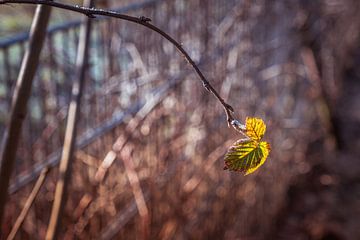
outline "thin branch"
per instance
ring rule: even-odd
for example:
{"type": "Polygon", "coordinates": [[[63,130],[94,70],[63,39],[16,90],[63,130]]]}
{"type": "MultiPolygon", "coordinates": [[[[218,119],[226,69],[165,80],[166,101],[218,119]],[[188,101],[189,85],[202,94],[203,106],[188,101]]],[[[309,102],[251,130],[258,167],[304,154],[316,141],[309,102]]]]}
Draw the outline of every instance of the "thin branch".
{"type": "Polygon", "coordinates": [[[22,3],[25,4],[39,4],[46,5],[58,8],[76,12],[83,14],[91,18],[95,18],[96,15],[105,16],[116,18],[132,22],[138,24],[142,25],[158,33],[169,41],[182,53],[185,58],[195,70],[199,77],[205,89],[212,93],[221,104],[223,107],[227,117],[228,126],[233,126],[231,122],[235,119],[231,114],[235,112],[231,105],[227,104],[224,100],[207,80],[198,67],[185,50],[180,43],[163,31],[149,22],[152,20],[143,16],[139,17],[135,17],[119,13],[114,11],[91,8],[76,5],[74,6],[48,0],[1,0],[0,4],[22,3]]]}
{"type": "Polygon", "coordinates": [[[41,173],[36,183],[35,184],[33,189],[26,201],[24,206],[12,229],[10,233],[7,238],[7,240],[11,240],[14,239],[24,220],[38,193],[46,178],[46,176],[48,172],[48,168],[44,168],[41,173]]]}

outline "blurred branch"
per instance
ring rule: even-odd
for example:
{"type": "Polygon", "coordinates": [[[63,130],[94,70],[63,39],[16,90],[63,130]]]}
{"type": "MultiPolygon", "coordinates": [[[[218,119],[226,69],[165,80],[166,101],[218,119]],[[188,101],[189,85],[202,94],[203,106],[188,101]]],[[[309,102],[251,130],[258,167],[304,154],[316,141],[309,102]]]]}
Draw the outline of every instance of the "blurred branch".
{"type": "MultiPolygon", "coordinates": [[[[57,234],[66,200],[68,183],[71,176],[71,166],[73,154],[75,146],[75,142],[77,131],[77,124],[79,116],[81,100],[85,81],[85,76],[87,67],[91,28],[91,20],[89,17],[83,24],[80,30],[80,34],[77,57],[76,64],[78,75],[72,87],[72,97],[69,108],[64,144],[59,169],[59,175],[56,187],[53,206],[46,235],[46,239],[56,239],[57,234]]],[[[92,0],[84,0],[86,6],[93,7],[94,1],[92,0]]]]}
{"type": "Polygon", "coordinates": [[[129,183],[130,183],[136,204],[141,220],[141,231],[142,239],[149,239],[150,229],[149,230],[150,220],[149,211],[146,204],[146,200],[143,189],[141,187],[139,177],[136,171],[135,172],[135,167],[133,162],[132,157],[133,146],[126,145],[128,146],[124,147],[120,153],[117,153],[122,160],[124,164],[129,183]]]}
{"type": "Polygon", "coordinates": [[[14,239],[26,216],[36,197],[40,189],[46,178],[49,169],[48,168],[44,168],[41,173],[36,183],[35,184],[33,189],[25,203],[25,204],[22,210],[13,227],[10,233],[7,238],[7,240],[11,240],[14,239]]]}
{"type": "MultiPolygon", "coordinates": [[[[103,231],[99,234],[98,239],[106,240],[111,239],[113,239],[118,232],[137,214],[137,206],[135,201],[134,199],[131,203],[124,208],[124,211],[120,211],[115,217],[113,221],[109,222],[103,231]]],[[[145,190],[144,194],[144,198],[147,202],[150,197],[150,192],[145,190]]]]}
{"type": "Polygon", "coordinates": [[[91,18],[95,18],[96,15],[105,16],[116,18],[136,23],[144,26],[158,33],[170,42],[182,53],[185,58],[194,69],[200,78],[205,89],[212,93],[221,104],[223,107],[227,117],[228,126],[234,126],[231,121],[235,120],[232,114],[234,110],[231,105],[227,104],[224,100],[207,80],[198,67],[186,51],[179,42],[163,31],[149,22],[152,20],[143,16],[139,17],[135,17],[119,13],[112,11],[92,8],[88,8],[83,6],[73,6],[66,4],[61,3],[48,0],[1,0],[0,4],[8,4],[12,3],[27,4],[39,4],[46,5],[58,8],[76,12],[83,14],[91,18]]]}
{"type": "Polygon", "coordinates": [[[328,133],[328,137],[333,136],[334,144],[335,142],[336,147],[339,147],[340,142],[338,134],[336,132],[333,120],[333,116],[331,116],[332,109],[327,96],[320,73],[319,69],[316,62],[315,56],[313,50],[305,46],[301,51],[301,55],[302,59],[308,78],[311,83],[310,93],[312,98],[315,100],[314,102],[319,118],[321,122],[321,127],[323,128],[324,132],[328,133]]]}
{"type": "Polygon", "coordinates": [[[0,159],[1,163],[0,170],[0,227],[1,225],[8,193],[9,180],[12,172],[15,160],[18,143],[20,138],[23,121],[26,115],[28,99],[29,99],[32,87],[32,84],[38,64],[40,54],[46,34],[46,30],[51,10],[49,6],[38,6],[35,15],[31,28],[29,46],[24,56],[15,89],[9,120],[9,124],[3,136],[0,153],[1,155],[0,159]]]}

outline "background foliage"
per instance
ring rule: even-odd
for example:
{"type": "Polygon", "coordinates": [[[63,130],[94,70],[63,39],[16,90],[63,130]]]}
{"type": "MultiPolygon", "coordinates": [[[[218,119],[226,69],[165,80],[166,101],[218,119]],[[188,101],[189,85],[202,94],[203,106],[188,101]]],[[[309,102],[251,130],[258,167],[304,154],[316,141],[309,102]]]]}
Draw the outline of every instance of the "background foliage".
{"type": "MultiPolygon", "coordinates": [[[[144,229],[150,229],[150,239],[359,239],[360,152],[359,127],[359,61],[360,4],[357,0],[329,1],[225,1],[178,0],[174,1],[160,1],[131,12],[135,17],[143,15],[151,18],[153,23],[180,41],[221,94],[234,108],[239,120],[249,116],[261,117],[267,124],[266,140],[271,142],[272,150],[269,158],[259,170],[245,177],[235,172],[223,171],[223,158],[227,148],[240,137],[226,126],[226,120],[221,107],[203,88],[187,64],[172,46],[155,34],[141,27],[116,20],[100,20],[95,23],[92,39],[90,67],[81,113],[80,142],[100,129],[104,134],[79,147],[74,160],[70,191],[60,237],[68,239],[110,238],[114,236],[127,239],[140,238],[144,229]],[[119,136],[127,140],[123,158],[115,160],[102,183],[96,182],[95,175],[99,166],[119,136]],[[126,169],[126,158],[133,163],[150,218],[146,219],[137,213],[133,189],[130,184],[126,169]],[[119,124],[109,132],[103,130],[105,124],[117,120],[119,124]]],[[[31,175],[45,161],[54,163],[62,144],[67,105],[69,101],[78,35],[78,24],[67,30],[55,30],[48,36],[23,132],[23,137],[12,182],[12,190],[2,231],[8,234],[34,183],[21,184],[21,177],[31,175]]],[[[19,239],[44,238],[49,218],[57,172],[55,167],[50,172],[18,236],[19,239]]],[[[0,54],[0,131],[2,135],[12,94],[12,90],[26,42],[2,48],[0,54]]],[[[32,6],[0,6],[0,41],[5,41],[15,31],[28,28],[20,16],[32,16],[32,6]],[[16,29],[6,22],[16,22],[16,29]]],[[[68,19],[76,20],[80,16],[54,9],[52,27],[68,19]]],[[[122,7],[132,2],[121,1],[122,7]]],[[[99,3],[106,7],[113,4],[99,3]]]]}

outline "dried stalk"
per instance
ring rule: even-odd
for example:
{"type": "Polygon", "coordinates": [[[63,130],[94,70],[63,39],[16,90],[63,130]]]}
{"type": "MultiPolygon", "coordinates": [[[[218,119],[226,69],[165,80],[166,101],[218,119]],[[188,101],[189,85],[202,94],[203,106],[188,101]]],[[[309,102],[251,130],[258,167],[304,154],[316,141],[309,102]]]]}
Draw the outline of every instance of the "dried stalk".
{"type": "Polygon", "coordinates": [[[7,238],[7,240],[11,240],[14,239],[24,220],[38,193],[46,178],[46,176],[48,172],[48,168],[44,168],[41,173],[36,183],[35,184],[33,189],[25,203],[25,204],[22,210],[13,227],[10,233],[7,238]]]}
{"type": "MultiPolygon", "coordinates": [[[[54,201],[48,228],[46,235],[46,239],[50,240],[56,238],[60,221],[65,203],[67,194],[67,190],[69,179],[71,175],[71,162],[73,155],[77,130],[77,124],[79,116],[80,107],[87,65],[89,44],[90,40],[91,20],[89,17],[81,28],[77,57],[77,69],[78,75],[73,85],[72,92],[72,99],[70,103],[64,143],[59,169],[59,175],[56,187],[54,201]]],[[[85,4],[89,6],[93,6],[93,0],[86,0],[85,4]]]]}

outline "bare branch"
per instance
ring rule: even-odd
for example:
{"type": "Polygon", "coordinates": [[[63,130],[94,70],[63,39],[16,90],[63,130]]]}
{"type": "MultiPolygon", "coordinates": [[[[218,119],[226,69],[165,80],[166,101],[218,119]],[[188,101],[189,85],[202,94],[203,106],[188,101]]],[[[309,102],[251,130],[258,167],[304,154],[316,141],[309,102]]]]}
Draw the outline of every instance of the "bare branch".
{"type": "Polygon", "coordinates": [[[178,42],[168,34],[152,24],[150,19],[143,16],[139,17],[135,17],[119,13],[114,11],[91,8],[76,5],[74,6],[48,0],[1,0],[0,4],[20,3],[23,4],[38,4],[47,5],[58,8],[76,12],[83,14],[91,18],[95,18],[96,15],[117,18],[128,21],[138,24],[142,25],[158,33],[170,42],[182,53],[185,58],[194,69],[198,75],[205,89],[212,93],[221,104],[223,107],[227,117],[228,126],[232,126],[231,121],[235,119],[232,115],[234,111],[231,105],[227,104],[205,77],[202,73],[199,68],[179,42],[178,42]]]}

